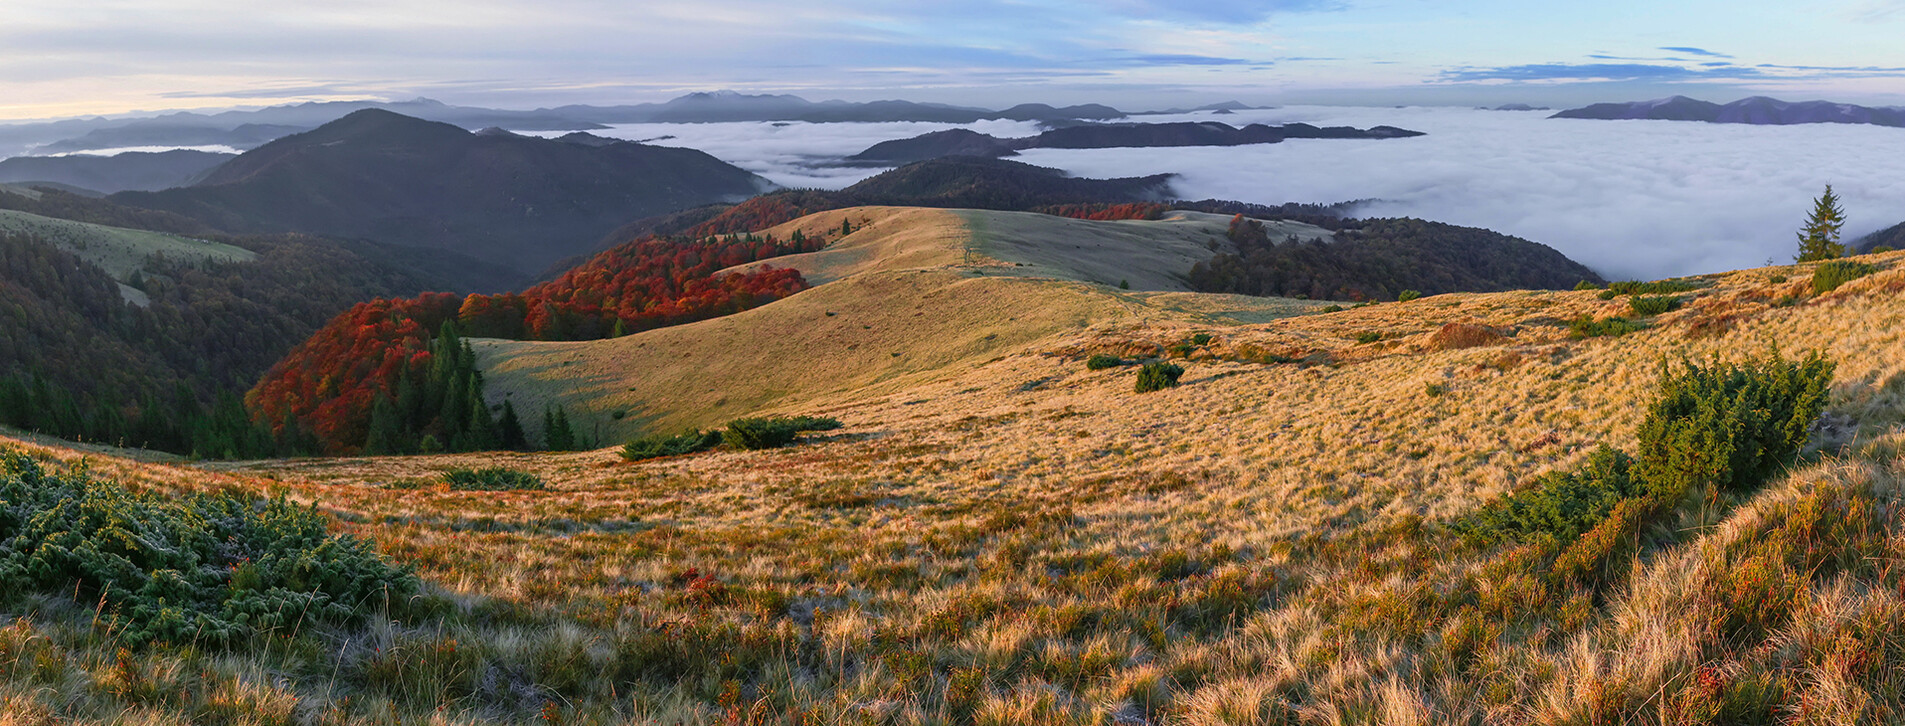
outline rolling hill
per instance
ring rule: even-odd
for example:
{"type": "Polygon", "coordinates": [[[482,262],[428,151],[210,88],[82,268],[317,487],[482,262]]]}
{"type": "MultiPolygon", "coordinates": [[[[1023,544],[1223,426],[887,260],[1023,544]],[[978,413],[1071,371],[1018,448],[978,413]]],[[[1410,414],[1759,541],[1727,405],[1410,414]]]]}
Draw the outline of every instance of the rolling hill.
{"type": "Polygon", "coordinates": [[[0,182],[30,182],[59,184],[106,194],[130,190],[149,191],[189,185],[235,155],[187,150],[173,150],[164,152],[127,152],[110,156],[100,156],[79,154],[54,157],[18,157],[0,160],[0,182]]]}
{"type": "Polygon", "coordinates": [[[1623,119],[1648,119],[1760,125],[1783,125],[1821,123],[1869,124],[1896,127],[1905,126],[1905,107],[1871,107],[1823,101],[1788,102],[1766,97],[1752,97],[1725,104],[1712,103],[1681,96],[1628,103],[1602,103],[1555,113],[1551,118],[1618,120],[1623,119]]]}
{"type": "MultiPolygon", "coordinates": [[[[482,341],[475,346],[495,403],[512,396],[519,411],[562,405],[607,442],[640,433],[711,425],[728,418],[866,390],[884,390],[945,376],[1014,348],[1094,326],[1172,321],[1186,325],[1268,319],[1330,304],[1276,298],[1193,294],[1194,268],[1237,249],[1227,236],[1232,217],[1176,211],[1157,221],[1096,222],[1023,212],[875,207],[822,212],[764,231],[785,240],[799,230],[809,239],[848,222],[856,231],[819,252],[773,258],[761,264],[795,269],[814,288],[777,302],[731,316],[609,340],[568,343],[482,341]],[[669,366],[678,357],[702,361],[694,367],[669,366]]],[[[1339,233],[1287,220],[1263,222],[1270,234],[1331,242],[1339,233]]],[[[1511,242],[1559,258],[1562,269],[1549,271],[1572,287],[1583,268],[1529,242],[1511,242]]],[[[1311,274],[1360,274],[1354,265],[1338,270],[1321,260],[1311,274]]],[[[1482,284],[1511,288],[1503,279],[1482,284]]]]}
{"type": "Polygon", "coordinates": [[[677,209],[749,197],[767,187],[764,180],[698,151],[621,142],[604,145],[525,137],[504,132],[472,133],[457,127],[372,109],[359,111],[309,132],[282,138],[232,159],[194,186],[157,192],[125,192],[112,197],[118,203],[184,214],[225,230],[243,233],[300,232],[459,252],[486,262],[514,267],[526,277],[556,261],[589,250],[596,240],[627,221],[677,209]]]}
{"type": "MultiPolygon", "coordinates": [[[[360,624],[327,622],[218,650],[159,644],[131,659],[87,624],[124,615],[91,591],[30,584],[2,641],[35,657],[14,669],[12,713],[106,720],[128,711],[290,720],[310,702],[365,722],[457,712],[467,721],[719,722],[736,714],[786,722],[1165,723],[1563,723],[1763,720],[1824,713],[1812,722],[1896,719],[1901,631],[1905,448],[1905,252],[1861,258],[1877,271],[1821,293],[1811,263],[1701,276],[1663,286],[1682,303],[1621,337],[1574,337],[1567,320],[1635,315],[1630,297],[1593,290],[1468,293],[1250,321],[1159,310],[1164,299],[1217,299],[1183,292],[1124,293],[1058,279],[1069,263],[1006,264],[1013,250],[965,242],[954,212],[869,211],[865,234],[906,218],[919,246],[849,238],[803,262],[810,274],[845,276],[750,314],[881,276],[879,261],[905,248],[923,256],[891,263],[890,288],[911,285],[940,303],[998,301],[970,316],[1024,342],[979,352],[979,340],[891,334],[859,326],[908,322],[923,334],[959,307],[808,309],[804,328],[839,340],[752,359],[759,388],[781,385],[784,368],[832,379],[847,344],[910,344],[959,364],[934,377],[903,372],[776,411],[836,417],[844,426],[768,451],[726,450],[627,464],[613,452],[283,460],[182,467],[20,441],[2,487],[45,469],[59,487],[87,477],[120,480],[138,492],[272,494],[331,515],[335,531],[372,539],[390,561],[414,567],[422,583],[360,624]],[[1504,501],[1546,491],[1609,446],[1634,452],[1672,359],[1707,364],[1763,359],[1771,343],[1792,357],[1813,349],[1837,366],[1803,455],[1752,487],[1697,489],[1663,512],[1624,507],[1581,538],[1495,543],[1464,538],[1463,528],[1504,501]],[[1087,355],[1170,360],[1186,369],[1177,388],[1134,394],[1135,365],[1088,369],[1087,355]],[[490,492],[451,485],[452,472],[502,466],[535,478],[535,487],[490,492]],[[157,701],[115,684],[154,684],[157,701]],[[927,270],[958,259],[950,278],[927,270]]],[[[703,370],[716,383],[741,375],[709,357],[752,353],[671,337],[676,353],[644,352],[651,376],[703,370]]],[[[550,354],[537,367],[583,386],[623,384],[589,362],[550,354]]]]}

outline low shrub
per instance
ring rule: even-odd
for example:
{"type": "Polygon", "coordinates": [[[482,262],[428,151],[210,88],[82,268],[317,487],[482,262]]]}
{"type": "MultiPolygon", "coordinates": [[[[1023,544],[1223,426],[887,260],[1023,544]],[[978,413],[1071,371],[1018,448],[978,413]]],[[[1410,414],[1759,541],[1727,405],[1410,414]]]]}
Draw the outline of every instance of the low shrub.
{"type": "Polygon", "coordinates": [[[1836,289],[1845,283],[1875,273],[1880,269],[1870,264],[1846,260],[1834,260],[1819,265],[1814,271],[1812,279],[1812,289],[1814,294],[1823,294],[1836,289]]]}
{"type": "Polygon", "coordinates": [[[1643,325],[1619,316],[1600,319],[1596,319],[1585,315],[1570,322],[1569,326],[1571,337],[1578,339],[1598,337],[1617,337],[1643,329],[1643,325]]]}
{"type": "Polygon", "coordinates": [[[1138,393],[1150,392],[1177,386],[1184,369],[1178,365],[1167,363],[1156,362],[1146,364],[1140,369],[1134,390],[1138,393]]]}
{"type": "Polygon", "coordinates": [[[1124,366],[1126,362],[1122,357],[1106,354],[1094,354],[1087,359],[1086,364],[1087,369],[1094,371],[1124,366]]]}
{"type": "Polygon", "coordinates": [[[116,483],[95,478],[82,469],[59,473],[46,471],[35,459],[13,452],[0,452],[0,581],[8,585],[1,597],[32,593],[77,599],[83,607],[102,606],[101,620],[119,639],[134,645],[159,642],[230,645],[258,635],[318,624],[353,624],[386,603],[402,603],[419,585],[408,569],[385,560],[368,541],[327,532],[327,520],[315,510],[279,499],[260,502],[224,493],[174,499],[129,491],[116,483]]]}
{"type": "Polygon", "coordinates": [[[1607,290],[1617,295],[1666,295],[1692,291],[1700,287],[1694,283],[1684,280],[1662,280],[1647,282],[1631,281],[1613,282],[1609,284],[1607,290]]]}
{"type": "Polygon", "coordinates": [[[1638,296],[1630,297],[1628,301],[1629,307],[1635,315],[1645,317],[1663,314],[1678,308],[1681,303],[1680,297],[1670,296],[1638,296]]]}
{"type": "Polygon", "coordinates": [[[1324,313],[1329,313],[1340,312],[1346,309],[1342,306],[1333,304],[1322,308],[1317,312],[1324,313]]]}
{"type": "Polygon", "coordinates": [[[627,442],[620,453],[624,460],[632,462],[672,456],[678,456],[712,449],[722,443],[722,433],[718,431],[694,431],[670,435],[648,435],[627,442]]]}
{"type": "Polygon", "coordinates": [[[1684,361],[1678,371],[1663,369],[1661,396],[1651,405],[1638,433],[1637,475],[1651,488],[1666,493],[1687,492],[1709,484],[1733,491],[1755,485],[1791,461],[1804,444],[1827,403],[1834,364],[1814,352],[1800,362],[1777,357],[1744,365],[1716,364],[1702,367],[1684,361]]]}
{"type": "Polygon", "coordinates": [[[1601,285],[1581,279],[1573,289],[1577,291],[1596,290],[1601,289],[1601,285]]]}
{"type": "Polygon", "coordinates": [[[1383,336],[1380,332],[1370,331],[1366,331],[1357,334],[1355,338],[1358,344],[1367,344],[1377,342],[1381,340],[1383,336]]]}
{"type": "Polygon", "coordinates": [[[722,441],[732,447],[751,450],[775,448],[792,443],[799,434],[807,431],[830,430],[839,428],[843,425],[836,419],[805,416],[798,417],[746,418],[730,421],[722,434],[722,441]]]}
{"type": "Polygon", "coordinates": [[[1190,343],[1196,346],[1205,346],[1213,340],[1213,335],[1206,333],[1198,333],[1191,336],[1190,343]]]}
{"type": "Polygon", "coordinates": [[[1532,486],[1496,502],[1456,526],[1459,532],[1483,542],[1522,541],[1545,535],[1565,543],[1596,527],[1624,500],[1638,495],[1642,489],[1631,474],[1632,462],[1626,453],[1604,446],[1594,452],[1580,471],[1551,473],[1539,478],[1532,486]]]}
{"type": "Polygon", "coordinates": [[[454,469],[445,473],[444,479],[454,490],[477,491],[541,490],[544,488],[544,482],[537,476],[528,472],[502,467],[489,467],[480,469],[454,469]]]}
{"type": "Polygon", "coordinates": [[[1422,297],[1422,292],[1411,289],[1407,289],[1398,293],[1397,302],[1408,302],[1422,297]]]}

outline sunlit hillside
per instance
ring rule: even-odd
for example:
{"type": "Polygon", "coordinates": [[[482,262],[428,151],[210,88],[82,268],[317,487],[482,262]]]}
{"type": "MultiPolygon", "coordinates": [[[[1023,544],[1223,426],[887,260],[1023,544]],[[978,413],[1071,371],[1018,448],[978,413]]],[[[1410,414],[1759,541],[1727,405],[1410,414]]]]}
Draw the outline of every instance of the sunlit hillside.
{"type": "Polygon", "coordinates": [[[1143,245],[1080,237],[1074,253],[1014,250],[1006,220],[941,211],[857,211],[872,230],[900,222],[935,245],[856,246],[854,238],[792,264],[829,283],[740,315],[589,344],[487,344],[496,390],[627,409],[601,436],[612,444],[638,427],[718,426],[731,408],[831,417],[845,425],[766,452],[725,450],[627,464],[613,448],[582,452],[153,465],[32,444],[22,450],[159,492],[228,490],[308,502],[422,577],[418,596],[378,606],[367,624],[316,627],[231,650],[174,643],[123,652],[99,631],[94,606],[53,592],[16,595],[7,610],[24,616],[0,633],[5,718],[18,722],[321,722],[1201,724],[1322,723],[1884,723],[1905,717],[1904,654],[1905,506],[1905,253],[1860,257],[1876,271],[1819,293],[1808,264],[1690,278],[1637,294],[1595,291],[1458,294],[1332,310],[1302,301],[1216,299],[1177,291],[1167,274],[1218,228],[1197,217],[1165,222],[1143,245]],[[1477,513],[1551,472],[1578,471],[1601,443],[1641,456],[1636,437],[1671,361],[1743,362],[1810,351],[1836,364],[1827,403],[1797,464],[1752,489],[1690,491],[1670,507],[1566,541],[1484,542],[1460,534],[1477,513]],[[533,475],[541,486],[479,492],[451,486],[450,471],[500,466],[533,475]],[[1183,367],[1177,387],[1135,393],[1136,361],[1157,359],[1183,367]],[[1092,250],[1136,248],[1171,264],[1109,273],[1092,250]],[[1094,354],[1130,363],[1089,370],[1094,354]]]}

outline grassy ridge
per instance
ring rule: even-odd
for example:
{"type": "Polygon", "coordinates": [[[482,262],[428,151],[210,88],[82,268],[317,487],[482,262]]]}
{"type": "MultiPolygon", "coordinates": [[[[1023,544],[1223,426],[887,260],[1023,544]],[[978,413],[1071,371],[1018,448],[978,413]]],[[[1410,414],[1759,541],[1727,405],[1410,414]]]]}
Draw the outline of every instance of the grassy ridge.
{"type": "MultiPolygon", "coordinates": [[[[1588,292],[1445,296],[1237,327],[1151,323],[1101,328],[976,365],[962,375],[816,411],[843,421],[845,437],[764,452],[727,451],[621,466],[615,452],[260,463],[227,482],[324,502],[348,532],[373,535],[387,553],[414,566],[444,604],[320,640],[222,658],[162,646],[124,659],[87,629],[90,609],[44,600],[0,642],[8,715],[24,718],[256,719],[370,723],[409,720],[599,723],[1739,723],[1770,712],[1806,723],[1897,720],[1905,608],[1900,487],[1905,481],[1905,320],[1894,257],[1878,272],[1797,304],[1773,305],[1780,296],[1811,289],[1806,267],[1722,275],[1646,329],[1617,338],[1569,339],[1564,320],[1626,308],[1588,292]],[[1823,350],[1839,369],[1809,460],[1759,489],[1705,492],[1645,517],[1606,516],[1624,527],[1610,557],[1569,556],[1572,544],[1468,544],[1444,527],[1547,472],[1576,470],[1602,442],[1633,451],[1667,358],[1754,360],[1767,342],[1823,350]],[[455,467],[529,470],[547,490],[475,492],[397,485],[455,467]],[[1132,367],[1086,370],[1087,355],[1166,356],[1185,369],[1178,387],[1137,396],[1132,367]],[[1445,350],[1434,338],[1452,320],[1504,332],[1482,345],[1445,350]]],[[[99,461],[102,472],[191,490],[212,474],[99,461]]]]}

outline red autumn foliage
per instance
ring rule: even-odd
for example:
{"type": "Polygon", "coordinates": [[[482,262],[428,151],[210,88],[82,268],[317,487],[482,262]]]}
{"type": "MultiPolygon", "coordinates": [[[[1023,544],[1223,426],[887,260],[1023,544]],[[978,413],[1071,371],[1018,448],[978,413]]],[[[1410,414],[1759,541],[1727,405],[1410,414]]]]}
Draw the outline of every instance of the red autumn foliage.
{"type": "Polygon", "coordinates": [[[1170,205],[1160,203],[1134,202],[1132,203],[1101,203],[1057,205],[1037,207],[1030,210],[1034,212],[1077,219],[1097,221],[1143,220],[1156,220],[1161,218],[1163,213],[1171,209],[1170,205]]]}
{"type": "Polygon", "coordinates": [[[731,207],[715,217],[690,229],[687,233],[690,237],[701,238],[713,235],[741,234],[763,230],[812,214],[856,205],[854,200],[840,193],[809,191],[790,191],[757,196],[731,207]]]}
{"type": "Polygon", "coordinates": [[[743,273],[717,274],[721,269],[782,255],[812,251],[825,244],[821,238],[788,243],[748,236],[690,240],[645,238],[616,247],[555,279],[515,294],[458,296],[433,292],[408,300],[378,300],[360,304],[334,319],[275,365],[246,397],[253,420],[278,428],[293,419],[314,433],[327,451],[346,454],[366,440],[372,407],[380,395],[391,395],[405,365],[424,369],[430,365],[429,341],[445,321],[457,320],[464,336],[538,340],[590,340],[726,315],[783,298],[808,287],[797,270],[767,267],[743,273]]]}

